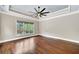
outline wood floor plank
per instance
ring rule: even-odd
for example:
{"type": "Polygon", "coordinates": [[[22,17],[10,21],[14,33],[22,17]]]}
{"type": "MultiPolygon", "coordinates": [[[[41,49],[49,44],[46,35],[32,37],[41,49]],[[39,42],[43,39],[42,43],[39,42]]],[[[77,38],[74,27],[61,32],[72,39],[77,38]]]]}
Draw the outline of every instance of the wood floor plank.
{"type": "Polygon", "coordinates": [[[45,50],[47,54],[75,54],[79,53],[79,44],[71,42],[58,39],[54,39],[41,36],[42,37],[37,37],[35,40],[36,46],[37,44],[36,50],[39,55],[39,52],[41,52],[37,49],[38,47],[44,50],[44,52],[45,50]]]}
{"type": "Polygon", "coordinates": [[[22,53],[23,52],[25,54],[79,54],[79,44],[77,43],[67,41],[59,39],[45,37],[43,36],[36,36],[34,37],[24,38],[24,39],[12,41],[11,42],[7,42],[0,44],[0,53],[3,54],[9,54],[7,53],[12,54],[16,52],[14,51],[18,52],[17,51],[19,52],[22,53]],[[33,44],[32,43],[35,44],[34,48],[33,45],[32,47],[33,47],[33,51],[31,50],[29,50],[31,48],[32,49],[31,47],[30,47],[27,45],[31,44],[30,43],[32,44],[30,46],[33,44]],[[27,52],[26,53],[27,50],[29,51],[27,52]],[[33,42],[34,39],[34,43],[33,42]],[[18,43],[18,47],[17,45],[18,43]],[[16,49],[17,47],[17,50],[16,49]]]}

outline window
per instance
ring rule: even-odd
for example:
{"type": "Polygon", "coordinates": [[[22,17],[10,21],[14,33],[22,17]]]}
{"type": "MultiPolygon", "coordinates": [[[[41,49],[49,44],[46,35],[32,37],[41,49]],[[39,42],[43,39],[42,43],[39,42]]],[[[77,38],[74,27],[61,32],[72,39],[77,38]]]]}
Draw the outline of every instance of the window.
{"type": "Polygon", "coordinates": [[[17,21],[17,34],[23,34],[24,35],[29,34],[33,34],[34,32],[34,23],[30,22],[17,21]]]}

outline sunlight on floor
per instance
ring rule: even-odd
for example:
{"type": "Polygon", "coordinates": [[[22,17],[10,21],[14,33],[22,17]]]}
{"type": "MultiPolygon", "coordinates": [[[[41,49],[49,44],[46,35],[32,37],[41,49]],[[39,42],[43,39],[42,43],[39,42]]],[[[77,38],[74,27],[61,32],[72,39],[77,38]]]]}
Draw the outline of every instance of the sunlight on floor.
{"type": "Polygon", "coordinates": [[[33,38],[29,38],[31,39],[28,39],[18,42],[16,45],[15,53],[28,53],[31,52],[29,53],[33,52],[33,51],[35,47],[34,39],[33,38]]]}

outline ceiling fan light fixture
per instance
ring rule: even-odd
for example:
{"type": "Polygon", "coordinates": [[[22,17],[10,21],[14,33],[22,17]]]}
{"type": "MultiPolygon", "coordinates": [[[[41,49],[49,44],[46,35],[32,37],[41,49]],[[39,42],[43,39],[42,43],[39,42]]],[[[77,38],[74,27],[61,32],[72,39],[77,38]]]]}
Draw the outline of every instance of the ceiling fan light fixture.
{"type": "Polygon", "coordinates": [[[51,13],[49,12],[43,12],[47,9],[45,8],[44,8],[41,10],[40,11],[40,6],[38,6],[38,9],[34,8],[36,12],[35,15],[36,13],[37,17],[47,16],[46,15],[47,13],[51,13]]]}

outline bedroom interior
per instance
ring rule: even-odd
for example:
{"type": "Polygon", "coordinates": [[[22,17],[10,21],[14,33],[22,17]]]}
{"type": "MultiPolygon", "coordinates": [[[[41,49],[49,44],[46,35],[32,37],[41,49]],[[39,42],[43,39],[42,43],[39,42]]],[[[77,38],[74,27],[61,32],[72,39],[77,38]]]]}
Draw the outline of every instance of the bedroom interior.
{"type": "Polygon", "coordinates": [[[0,5],[0,54],[79,54],[79,25],[78,27],[79,23],[79,5],[0,5]]]}

